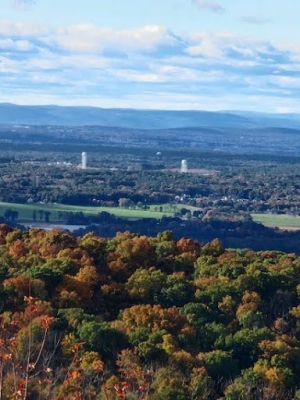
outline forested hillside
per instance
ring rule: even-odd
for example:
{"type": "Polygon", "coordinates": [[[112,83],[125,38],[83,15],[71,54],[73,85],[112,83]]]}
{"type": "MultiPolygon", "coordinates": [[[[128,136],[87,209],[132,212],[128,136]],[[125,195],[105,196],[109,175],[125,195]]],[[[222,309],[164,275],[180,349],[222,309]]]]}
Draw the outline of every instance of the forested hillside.
{"type": "Polygon", "coordinates": [[[291,400],[300,398],[300,281],[300,258],[295,255],[278,252],[259,252],[236,250],[226,250],[217,239],[203,246],[190,239],[175,240],[169,231],[150,237],[121,232],[111,239],[103,239],[90,233],[80,238],[58,230],[46,231],[35,229],[23,232],[1,224],[0,232],[0,399],[136,399],[161,400],[220,399],[233,400],[254,399],[291,400]]]}

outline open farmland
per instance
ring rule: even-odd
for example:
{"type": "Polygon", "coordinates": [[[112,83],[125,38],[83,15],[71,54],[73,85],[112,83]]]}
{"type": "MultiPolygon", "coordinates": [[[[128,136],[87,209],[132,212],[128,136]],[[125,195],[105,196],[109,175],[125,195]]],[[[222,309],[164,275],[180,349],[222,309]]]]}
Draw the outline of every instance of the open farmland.
{"type": "Polygon", "coordinates": [[[271,227],[278,227],[279,229],[294,230],[300,229],[300,217],[298,216],[287,215],[265,214],[251,214],[252,217],[255,222],[261,223],[266,226],[271,227]]]}
{"type": "Polygon", "coordinates": [[[86,215],[96,215],[102,212],[107,212],[116,216],[119,217],[131,219],[150,218],[160,219],[164,216],[172,216],[174,212],[168,205],[164,206],[162,212],[158,211],[158,206],[151,206],[149,210],[129,209],[114,207],[81,206],[68,205],[64,204],[45,204],[35,203],[23,204],[0,202],[0,215],[4,215],[5,211],[9,209],[18,212],[18,219],[21,221],[32,221],[34,210],[37,214],[37,221],[40,217],[41,212],[50,212],[50,220],[57,222],[65,222],[65,213],[77,213],[81,212],[86,215]]]}

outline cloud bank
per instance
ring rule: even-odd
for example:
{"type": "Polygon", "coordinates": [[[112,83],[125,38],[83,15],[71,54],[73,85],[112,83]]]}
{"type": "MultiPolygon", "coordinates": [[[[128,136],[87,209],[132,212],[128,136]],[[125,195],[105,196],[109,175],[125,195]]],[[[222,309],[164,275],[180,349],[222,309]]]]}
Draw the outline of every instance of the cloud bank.
{"type": "Polygon", "coordinates": [[[1,85],[0,102],[9,101],[24,104],[69,104],[92,105],[104,107],[122,107],[184,109],[241,109],[266,111],[287,110],[300,113],[300,108],[298,99],[300,94],[300,47],[297,42],[287,45],[237,36],[228,32],[210,33],[203,31],[185,34],[172,31],[162,26],[149,25],[127,30],[116,30],[91,24],[54,27],[29,23],[14,23],[0,20],[0,63],[1,85]]]}

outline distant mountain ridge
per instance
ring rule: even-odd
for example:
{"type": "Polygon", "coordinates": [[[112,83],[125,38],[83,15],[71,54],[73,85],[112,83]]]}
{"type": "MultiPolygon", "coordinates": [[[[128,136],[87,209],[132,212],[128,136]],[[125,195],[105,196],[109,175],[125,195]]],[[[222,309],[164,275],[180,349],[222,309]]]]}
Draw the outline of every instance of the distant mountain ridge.
{"type": "Polygon", "coordinates": [[[0,125],[54,125],[69,126],[98,125],[110,127],[120,127],[136,129],[164,129],[190,127],[211,127],[234,128],[277,127],[300,129],[300,115],[296,114],[273,114],[255,113],[239,111],[222,111],[218,112],[189,110],[178,111],[166,110],[149,110],[112,108],[108,109],[95,107],[81,106],[60,106],[52,105],[40,106],[34,105],[30,106],[7,103],[0,103],[0,125]]]}

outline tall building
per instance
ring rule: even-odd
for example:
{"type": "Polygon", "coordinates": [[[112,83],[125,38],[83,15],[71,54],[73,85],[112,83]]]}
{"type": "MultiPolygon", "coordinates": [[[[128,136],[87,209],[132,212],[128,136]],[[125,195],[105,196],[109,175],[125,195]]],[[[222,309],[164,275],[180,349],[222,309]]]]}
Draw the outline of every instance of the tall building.
{"type": "Polygon", "coordinates": [[[182,160],[181,163],[181,173],[186,173],[188,171],[188,167],[187,162],[186,160],[182,160]]]}
{"type": "Polygon", "coordinates": [[[87,154],[86,152],[82,152],[82,158],[81,167],[82,169],[86,169],[87,167],[87,154]]]}

